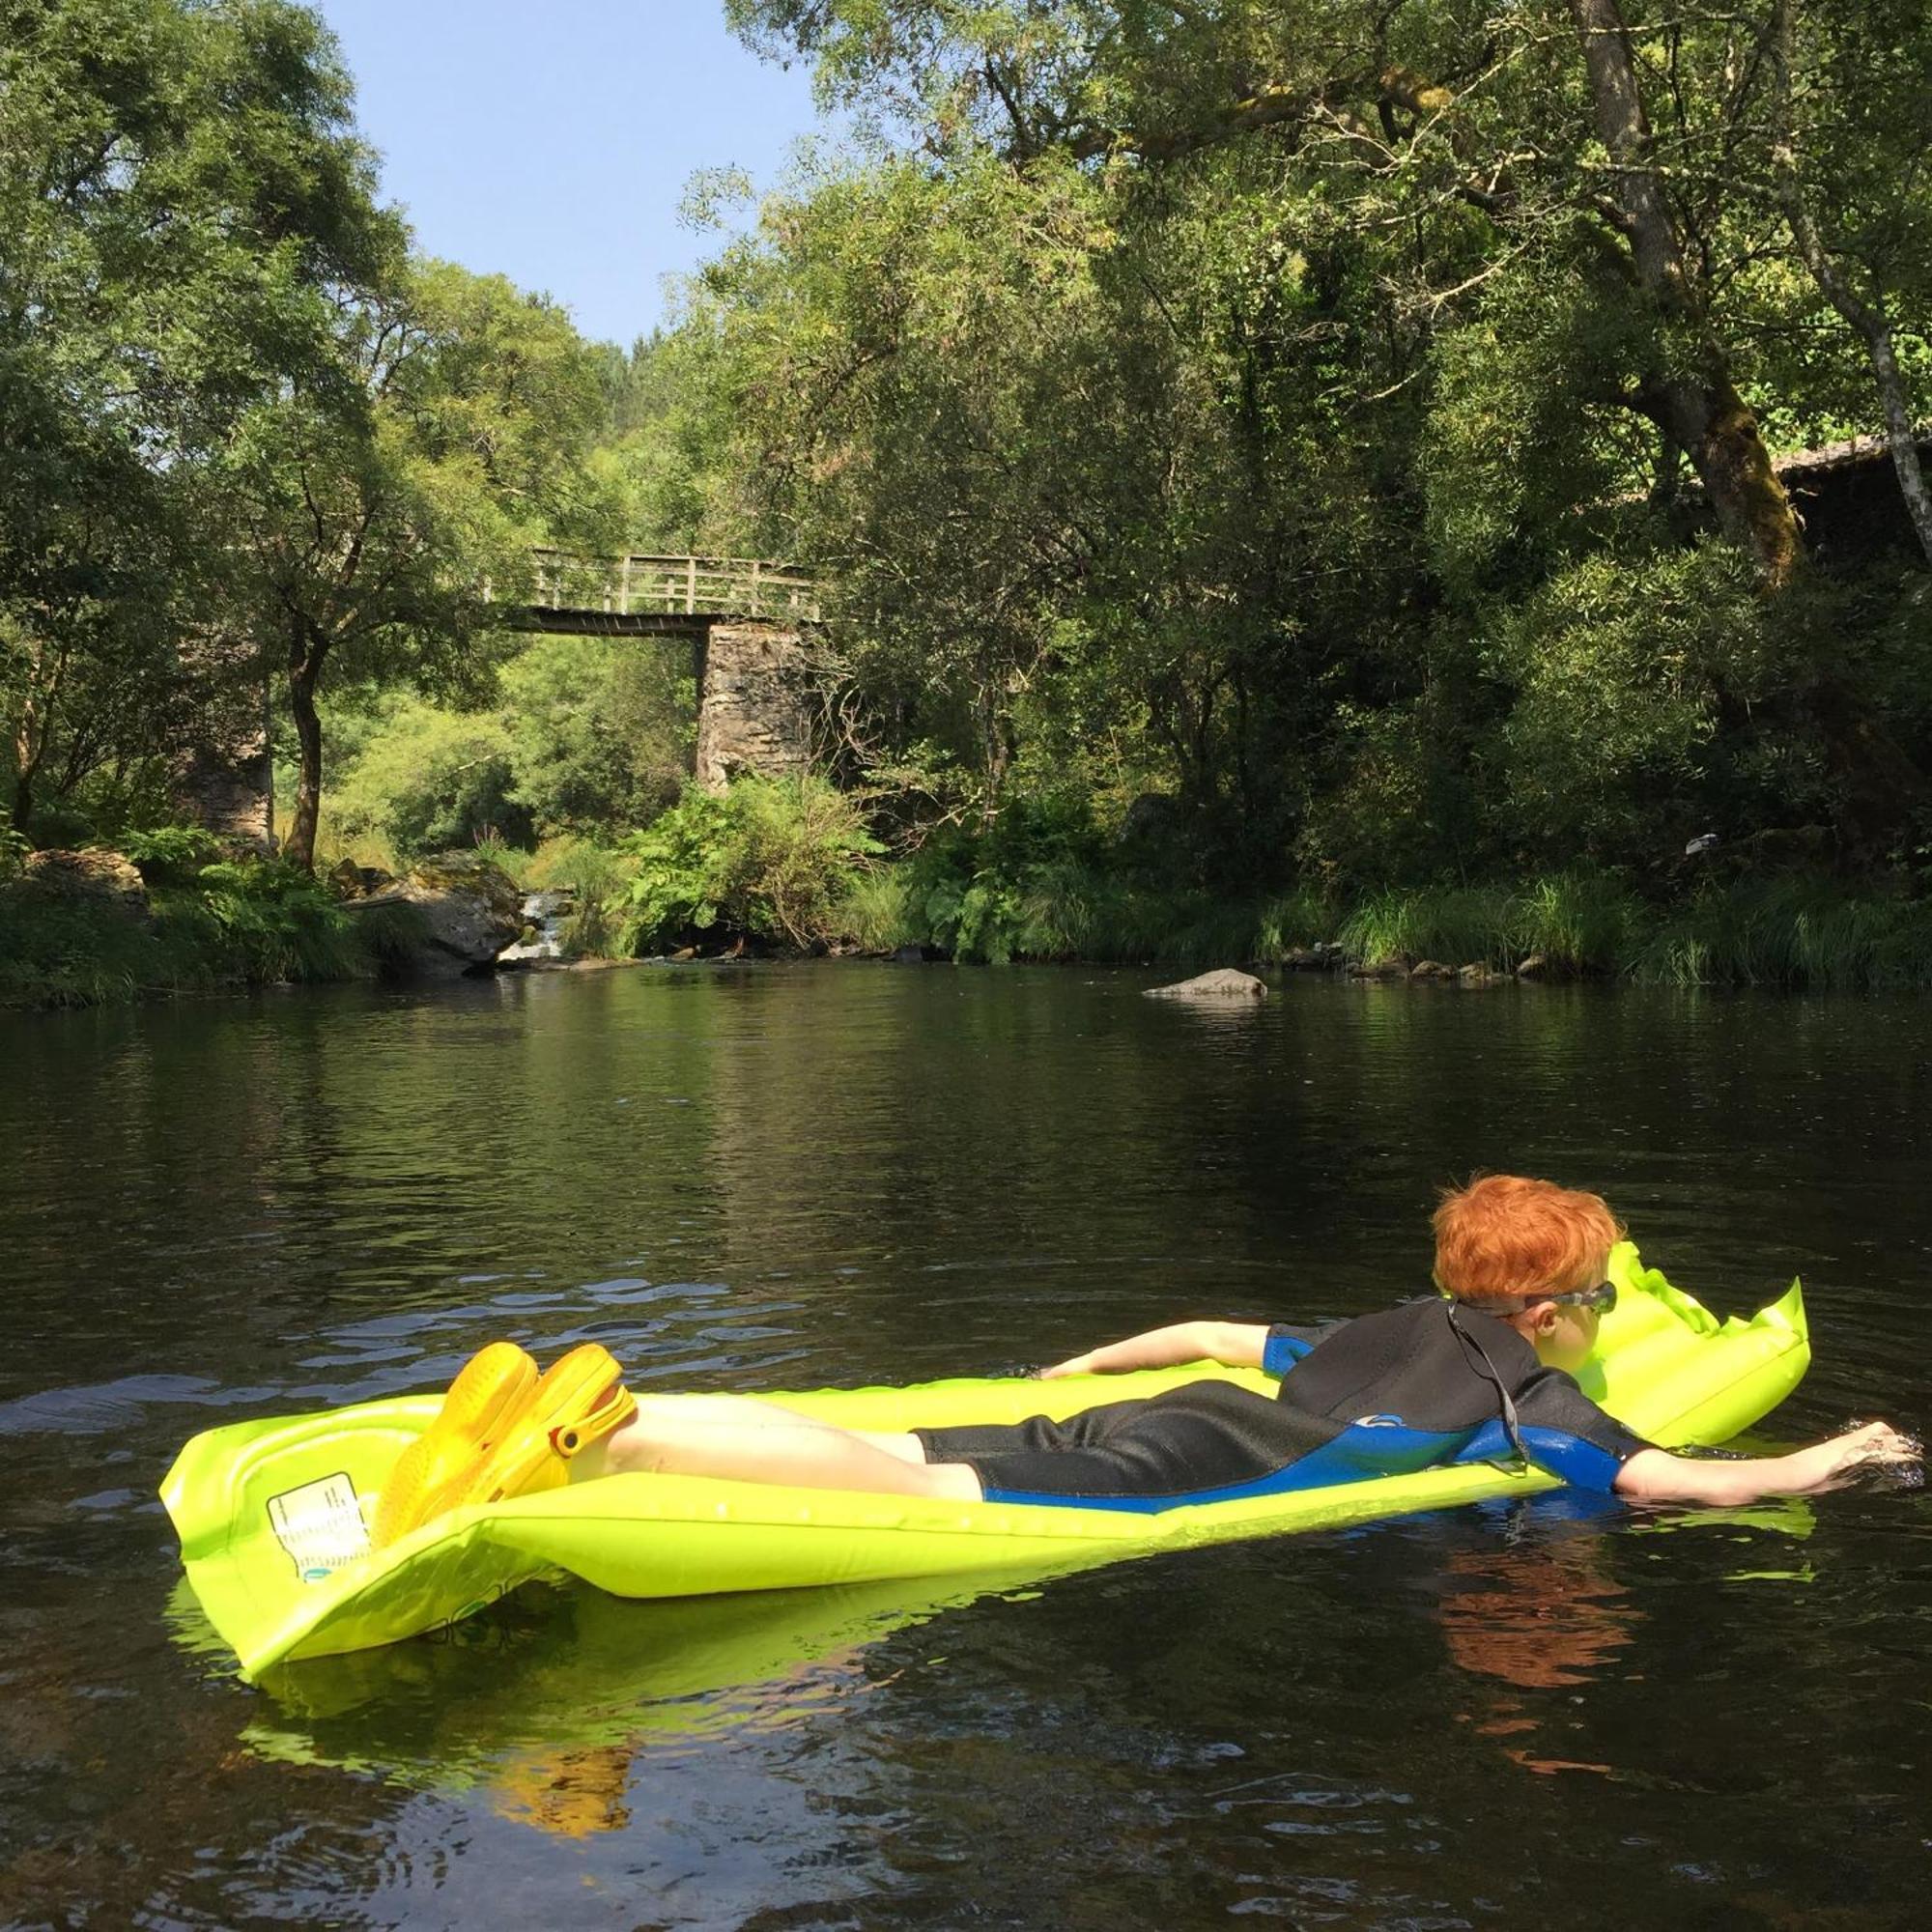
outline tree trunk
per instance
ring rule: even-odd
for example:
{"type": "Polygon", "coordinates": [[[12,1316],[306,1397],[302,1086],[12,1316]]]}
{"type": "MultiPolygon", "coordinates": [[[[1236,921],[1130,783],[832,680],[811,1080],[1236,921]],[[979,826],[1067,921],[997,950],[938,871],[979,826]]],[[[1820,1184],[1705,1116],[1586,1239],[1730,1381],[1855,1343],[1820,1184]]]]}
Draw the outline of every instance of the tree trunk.
{"type": "Polygon", "coordinates": [[[320,639],[312,639],[306,625],[298,618],[295,624],[288,669],[289,698],[298,745],[298,777],[296,797],[289,832],[282,848],[283,856],[303,869],[313,871],[323,768],[322,727],[314,696],[324,653],[320,639]]]}
{"type": "Polygon", "coordinates": [[[1776,77],[1776,121],[1773,156],[1782,208],[1799,254],[1822,293],[1863,342],[1879,394],[1887,440],[1908,513],[1928,563],[1932,563],[1932,499],[1923,473],[1907,391],[1897,362],[1889,320],[1879,301],[1866,302],[1856,294],[1832,256],[1805,197],[1798,164],[1791,80],[1796,8],[1792,0],[1776,0],[1772,40],[1776,77]]]}
{"type": "Polygon", "coordinates": [[[33,775],[26,765],[22,764],[17,767],[10,819],[14,830],[25,836],[33,809],[33,775]]]}
{"type": "Polygon", "coordinates": [[[1711,334],[1701,299],[1686,267],[1675,220],[1664,197],[1627,31],[1617,0],[1571,0],[1594,102],[1597,128],[1616,172],[1616,198],[1639,286],[1667,323],[1693,336],[1696,352],[1690,373],[1653,378],[1643,387],[1642,406],[1688,455],[1702,481],[1722,532],[1753,557],[1768,584],[1782,584],[1803,559],[1800,528],[1754,417],[1731,381],[1726,356],[1711,334]]]}

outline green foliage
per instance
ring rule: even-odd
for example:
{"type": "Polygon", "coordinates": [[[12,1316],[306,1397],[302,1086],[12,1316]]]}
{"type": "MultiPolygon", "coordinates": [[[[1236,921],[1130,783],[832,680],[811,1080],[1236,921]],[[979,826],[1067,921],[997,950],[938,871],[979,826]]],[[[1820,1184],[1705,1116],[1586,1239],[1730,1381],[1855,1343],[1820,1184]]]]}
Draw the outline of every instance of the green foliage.
{"type": "Polygon", "coordinates": [[[565,890],[573,895],[574,909],[562,923],[558,937],[564,953],[573,955],[605,956],[618,950],[621,906],[633,875],[626,855],[587,839],[567,836],[545,841],[520,867],[520,882],[528,890],[565,890]]]}
{"type": "Polygon", "coordinates": [[[136,866],[147,884],[180,884],[196,878],[220,853],[219,841],[200,827],[171,824],[124,834],[118,841],[119,849],[136,866]]]}
{"type": "Polygon", "coordinates": [[[1745,984],[1830,991],[1920,990],[1932,987],[1932,904],[1922,899],[1880,898],[1854,893],[1838,883],[1789,879],[1747,882],[1703,890],[1679,911],[1658,922],[1630,957],[1628,971],[1638,980],[1678,984],[1745,984]]]}
{"type": "Polygon", "coordinates": [[[1336,935],[1349,958],[1366,963],[1396,959],[1411,964],[1427,959],[1449,965],[1479,963],[1511,970],[1535,954],[1554,970],[1608,974],[1625,969],[1654,925],[1654,915],[1615,877],[1598,873],[1564,873],[1534,877],[1520,889],[1457,886],[1378,892],[1356,905],[1340,923],[1336,935]]]}
{"type": "Polygon", "coordinates": [[[817,778],[773,781],[747,778],[718,796],[695,788],[649,828],[626,840],[623,849],[635,870],[621,903],[621,943],[625,952],[637,952],[717,930],[799,947],[833,936],[835,907],[883,848],[867,830],[860,804],[817,778]]]}
{"type": "Polygon", "coordinates": [[[696,701],[689,647],[680,640],[554,637],[535,639],[503,668],[499,681],[500,710],[515,801],[543,836],[642,825],[678,800],[691,760],[696,701]]]}
{"type": "Polygon", "coordinates": [[[198,875],[199,907],[177,909],[176,918],[200,916],[211,922],[219,940],[210,962],[215,979],[245,983],[333,980],[364,976],[370,967],[358,934],[329,891],[304,869],[277,860],[250,860],[209,865],[198,875]]]}
{"type": "Polygon", "coordinates": [[[253,412],[274,405],[325,356],[337,303],[399,245],[400,224],[375,208],[373,160],[349,130],[350,86],[318,15],[282,0],[209,5],[164,0],[56,0],[0,9],[0,711],[9,718],[14,818],[28,823],[37,798],[66,795],[95,772],[171,753],[189,739],[229,674],[219,607],[238,532],[211,529],[210,471],[253,412]]]}
{"type": "Polygon", "coordinates": [[[492,713],[450,712],[420,698],[399,697],[384,705],[381,723],[368,734],[334,795],[333,828],[349,839],[378,834],[402,864],[429,852],[469,846],[493,831],[519,847],[530,844],[534,822],[529,809],[517,797],[512,734],[501,718],[492,713]]]}
{"type": "MultiPolygon", "coordinates": [[[[82,1006],[115,1002],[151,992],[366,978],[375,972],[397,936],[353,920],[317,881],[301,869],[271,860],[201,864],[191,883],[156,886],[151,918],[137,918],[84,897],[59,897],[0,883],[0,1005],[82,1006]]],[[[179,838],[161,840],[161,849],[178,852],[185,848],[179,838]]]]}

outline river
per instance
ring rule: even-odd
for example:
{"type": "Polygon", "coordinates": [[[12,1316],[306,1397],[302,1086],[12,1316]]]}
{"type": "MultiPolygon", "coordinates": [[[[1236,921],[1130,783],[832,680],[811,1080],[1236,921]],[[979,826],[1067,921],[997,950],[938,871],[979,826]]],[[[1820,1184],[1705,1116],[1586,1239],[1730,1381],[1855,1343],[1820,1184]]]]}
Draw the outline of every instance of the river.
{"type": "Polygon", "coordinates": [[[1922,1423],[1932,1337],[1932,1004],[1516,986],[1494,992],[1292,981],[1257,1010],[1201,1012],[1139,997],[1150,975],[835,964],[509,976],[429,995],[349,988],[0,1020],[0,1238],[9,1337],[0,1377],[0,1924],[67,1926],[1197,1927],[1248,1917],[1303,1927],[1907,1927],[1932,1910],[1932,1499],[1880,1487],[1717,1517],[1534,1501],[1169,1555],[977,1597],[955,1584],[648,1605],[536,1586],[453,1633],[241,1685],[186,1596],[156,1484],[185,1437],[215,1423],[434,1386],[495,1334],[549,1354],[589,1337],[616,1350],[638,1387],[750,1390],[1005,1371],[1184,1314],[1295,1317],[1361,1312],[1425,1287],[1433,1190],[1476,1169],[1522,1169],[1605,1191],[1653,1263],[1727,1313],[1806,1279],[1816,1364],[1766,1435],[1790,1442],[1871,1414],[1922,1423]]]}

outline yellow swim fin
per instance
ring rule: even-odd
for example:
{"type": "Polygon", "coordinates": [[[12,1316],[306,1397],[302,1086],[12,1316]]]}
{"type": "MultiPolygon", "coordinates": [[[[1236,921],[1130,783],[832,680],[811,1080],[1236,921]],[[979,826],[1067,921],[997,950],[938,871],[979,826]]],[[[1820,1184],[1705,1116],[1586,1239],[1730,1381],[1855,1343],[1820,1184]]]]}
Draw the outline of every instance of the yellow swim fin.
{"type": "Polygon", "coordinates": [[[453,1478],[473,1464],[479,1453],[501,1438],[506,1428],[523,1412],[540,1382],[536,1363],[526,1350],[506,1341],[494,1342],[470,1358],[453,1381],[439,1411],[423,1434],[404,1450],[382,1486],[371,1529],[372,1542],[378,1548],[392,1543],[438,1512],[429,1506],[453,1478]]]}
{"type": "Polygon", "coordinates": [[[565,1354],[536,1380],[514,1409],[503,1415],[487,1438],[472,1437],[470,1456],[434,1490],[421,1492],[421,1508],[391,1534],[400,1535],[455,1508],[559,1488],[568,1481],[570,1461],[584,1448],[610,1435],[636,1414],[636,1398],[623,1386],[619,1365],[602,1345],[584,1344],[565,1354]]]}

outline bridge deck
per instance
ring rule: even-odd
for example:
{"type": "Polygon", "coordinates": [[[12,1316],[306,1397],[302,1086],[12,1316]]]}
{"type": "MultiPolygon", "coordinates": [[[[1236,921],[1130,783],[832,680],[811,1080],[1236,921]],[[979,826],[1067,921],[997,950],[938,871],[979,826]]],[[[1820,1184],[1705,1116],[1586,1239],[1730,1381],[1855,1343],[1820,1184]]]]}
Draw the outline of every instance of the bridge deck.
{"type": "Polygon", "coordinates": [[[614,557],[583,557],[554,550],[537,551],[534,601],[514,608],[507,626],[517,630],[630,636],[689,635],[728,617],[817,623],[819,611],[814,580],[791,566],[764,559],[633,554],[614,557]]]}

